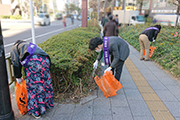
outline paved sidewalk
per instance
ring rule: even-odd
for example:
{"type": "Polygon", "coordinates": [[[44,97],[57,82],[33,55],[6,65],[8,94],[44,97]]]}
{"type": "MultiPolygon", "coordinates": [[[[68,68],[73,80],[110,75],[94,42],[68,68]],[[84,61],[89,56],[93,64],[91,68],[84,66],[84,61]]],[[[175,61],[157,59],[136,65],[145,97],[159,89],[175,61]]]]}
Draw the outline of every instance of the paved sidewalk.
{"type": "MultiPolygon", "coordinates": [[[[172,78],[168,75],[153,62],[151,61],[139,61],[139,52],[130,45],[130,51],[131,49],[130,55],[124,66],[123,71],[121,78],[121,81],[123,85],[122,89],[118,91],[116,96],[109,98],[105,98],[101,90],[98,90],[98,94],[97,98],[83,105],[77,104],[60,104],[56,103],[54,108],[52,110],[48,110],[46,114],[42,116],[39,120],[171,120],[175,119],[176,120],[180,120],[180,83],[172,78]]],[[[26,114],[25,116],[18,115],[18,110],[14,108],[15,106],[13,105],[13,109],[15,113],[16,120],[35,120],[32,116],[26,114]]]]}

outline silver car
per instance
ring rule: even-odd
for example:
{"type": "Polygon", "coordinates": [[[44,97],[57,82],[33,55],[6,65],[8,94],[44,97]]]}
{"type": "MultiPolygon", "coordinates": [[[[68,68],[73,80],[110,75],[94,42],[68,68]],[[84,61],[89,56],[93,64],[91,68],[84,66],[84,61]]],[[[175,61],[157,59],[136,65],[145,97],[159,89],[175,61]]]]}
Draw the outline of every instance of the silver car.
{"type": "Polygon", "coordinates": [[[38,13],[35,17],[34,15],[34,20],[35,24],[46,26],[44,25],[50,25],[50,18],[48,13],[38,13]]]}

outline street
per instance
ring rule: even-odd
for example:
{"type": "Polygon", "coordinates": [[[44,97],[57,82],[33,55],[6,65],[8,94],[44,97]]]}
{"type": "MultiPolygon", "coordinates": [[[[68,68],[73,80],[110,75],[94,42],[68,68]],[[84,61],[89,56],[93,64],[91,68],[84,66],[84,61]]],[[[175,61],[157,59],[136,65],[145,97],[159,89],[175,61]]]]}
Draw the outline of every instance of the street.
{"type": "MultiPolygon", "coordinates": [[[[31,42],[32,40],[31,25],[30,21],[22,22],[14,22],[14,23],[7,21],[9,22],[3,22],[5,21],[1,22],[2,30],[4,46],[5,50],[5,54],[8,55],[10,51],[11,48],[16,40],[22,40],[31,42]]],[[[41,26],[35,25],[35,32],[36,40],[36,44],[38,44],[46,40],[54,35],[56,35],[65,31],[67,31],[78,27],[81,23],[81,21],[75,20],[74,21],[74,25],[71,24],[71,21],[68,17],[67,20],[67,27],[65,28],[63,28],[63,25],[62,20],[52,21],[51,20],[51,25],[47,26],[41,26]]]]}

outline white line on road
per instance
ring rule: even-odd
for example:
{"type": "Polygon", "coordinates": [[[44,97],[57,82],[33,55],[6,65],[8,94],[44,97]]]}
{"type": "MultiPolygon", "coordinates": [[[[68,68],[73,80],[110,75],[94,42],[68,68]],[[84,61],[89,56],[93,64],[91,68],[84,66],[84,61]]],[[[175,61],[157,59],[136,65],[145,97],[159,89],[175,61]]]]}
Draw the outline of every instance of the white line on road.
{"type": "MultiPolygon", "coordinates": [[[[42,37],[46,35],[50,34],[64,30],[65,28],[60,28],[62,29],[55,30],[44,34],[38,35],[34,38],[37,38],[42,37]]],[[[9,43],[11,44],[4,45],[4,47],[8,47],[14,45],[14,43],[9,43]]],[[[27,41],[33,39],[31,38],[26,38],[28,39],[24,39],[23,41],[27,41]]],[[[73,26],[66,27],[66,28],[70,28],[75,26],[77,25],[71,25],[73,26]]],[[[11,53],[6,53],[5,56],[7,56],[11,53]]]]}
{"type": "MultiPolygon", "coordinates": [[[[44,34],[38,35],[34,38],[44,37],[43,36],[54,33],[60,31],[64,30],[65,28],[62,28],[60,29],[46,33],[44,34]]],[[[15,43],[11,43],[9,44],[3,46],[6,47],[13,45],[15,43]]],[[[33,39],[31,38],[26,38],[28,39],[24,39],[23,41],[27,41],[33,39]]],[[[71,25],[73,26],[65,27],[68,28],[75,26],[76,25],[71,25]]]]}

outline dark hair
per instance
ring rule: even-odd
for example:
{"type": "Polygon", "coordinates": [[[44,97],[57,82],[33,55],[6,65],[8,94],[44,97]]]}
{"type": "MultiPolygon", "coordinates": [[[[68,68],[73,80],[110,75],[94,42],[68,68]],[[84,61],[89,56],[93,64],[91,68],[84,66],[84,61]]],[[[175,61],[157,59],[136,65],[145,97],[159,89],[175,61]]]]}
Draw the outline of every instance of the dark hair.
{"type": "Polygon", "coordinates": [[[109,20],[112,20],[113,18],[113,16],[111,15],[109,15],[109,20]]]}
{"type": "Polygon", "coordinates": [[[116,14],[116,18],[118,15],[119,14],[116,14]]]}
{"type": "Polygon", "coordinates": [[[104,41],[100,38],[96,37],[94,38],[92,38],[89,43],[89,49],[91,50],[95,50],[96,46],[97,48],[99,44],[100,46],[103,42],[104,41]]]}
{"type": "Polygon", "coordinates": [[[161,25],[155,25],[154,27],[158,28],[160,32],[161,28],[161,25]]]}
{"type": "Polygon", "coordinates": [[[17,40],[14,44],[15,45],[25,41],[21,40],[17,40]]]}

